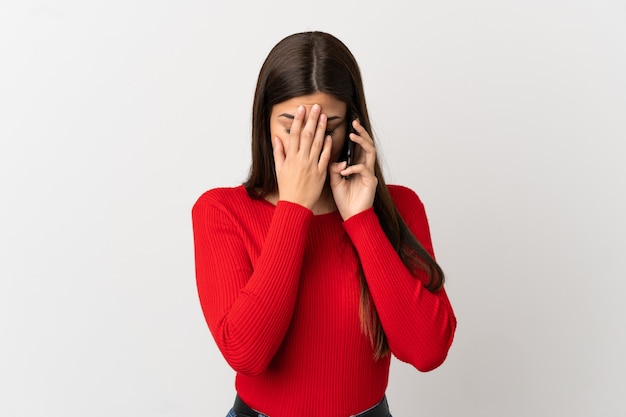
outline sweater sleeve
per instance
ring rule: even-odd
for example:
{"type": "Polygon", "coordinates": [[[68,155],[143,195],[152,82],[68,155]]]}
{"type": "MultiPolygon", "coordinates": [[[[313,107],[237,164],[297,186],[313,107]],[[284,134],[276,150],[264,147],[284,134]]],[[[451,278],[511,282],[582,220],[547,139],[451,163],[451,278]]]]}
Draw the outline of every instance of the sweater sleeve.
{"type": "MultiPolygon", "coordinates": [[[[369,209],[350,218],[344,222],[344,226],[357,250],[368,285],[392,353],[402,361],[410,363],[419,370],[425,372],[436,368],[444,361],[452,342],[456,327],[456,319],[444,288],[432,293],[424,287],[422,280],[412,275],[393,248],[385,234],[373,209],[369,209]]],[[[426,216],[423,205],[417,196],[411,191],[409,196],[413,209],[411,214],[403,216],[404,220],[425,249],[432,255],[432,245],[426,216]]]]}
{"type": "Polygon", "coordinates": [[[313,215],[311,211],[301,206],[287,202],[278,202],[265,241],[258,258],[253,265],[241,235],[242,225],[235,222],[231,214],[218,200],[201,197],[192,209],[196,267],[196,279],[201,306],[209,327],[219,349],[231,367],[239,373],[250,376],[262,373],[268,366],[279,347],[288,329],[295,306],[307,232],[313,215]]]}

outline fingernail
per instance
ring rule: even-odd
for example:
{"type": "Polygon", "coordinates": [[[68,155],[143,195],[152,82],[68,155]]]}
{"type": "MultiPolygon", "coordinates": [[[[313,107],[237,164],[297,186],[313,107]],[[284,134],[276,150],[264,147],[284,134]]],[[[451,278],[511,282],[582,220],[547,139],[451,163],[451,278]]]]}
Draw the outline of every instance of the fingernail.
{"type": "Polygon", "coordinates": [[[305,110],[303,105],[299,105],[297,109],[297,112],[300,113],[304,113],[304,109],[305,110]]]}
{"type": "Polygon", "coordinates": [[[312,108],[312,111],[319,111],[320,107],[318,104],[314,104],[312,108]]]}

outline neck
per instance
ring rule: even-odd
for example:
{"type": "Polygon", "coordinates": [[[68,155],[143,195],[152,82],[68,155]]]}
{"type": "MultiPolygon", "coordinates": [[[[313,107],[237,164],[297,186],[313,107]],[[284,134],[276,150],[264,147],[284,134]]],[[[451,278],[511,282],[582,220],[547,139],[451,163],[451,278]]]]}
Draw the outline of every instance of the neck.
{"type": "MultiPolygon", "coordinates": [[[[312,209],[313,214],[316,215],[326,214],[337,210],[332,193],[329,187],[324,187],[323,191],[317,201],[314,205],[312,209]]],[[[267,196],[266,199],[269,202],[276,205],[279,199],[278,193],[274,193],[267,196]]]]}
{"type": "Polygon", "coordinates": [[[318,200],[313,207],[312,210],[315,215],[325,214],[338,210],[333,197],[332,192],[329,187],[325,187],[322,192],[318,200]]]}

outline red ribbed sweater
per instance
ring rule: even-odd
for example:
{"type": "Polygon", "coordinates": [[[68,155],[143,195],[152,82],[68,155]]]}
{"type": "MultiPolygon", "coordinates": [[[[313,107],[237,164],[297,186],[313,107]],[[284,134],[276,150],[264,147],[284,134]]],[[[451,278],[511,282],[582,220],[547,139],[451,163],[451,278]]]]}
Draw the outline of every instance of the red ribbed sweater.
{"type": "MultiPolygon", "coordinates": [[[[359,259],[392,352],[398,359],[410,363],[423,372],[431,370],[443,363],[452,342],[457,322],[444,289],[431,293],[423,287],[422,280],[411,275],[387,239],[372,208],[362,212],[344,222],[338,212],[316,215],[303,206],[283,201],[275,206],[264,200],[250,198],[243,186],[210,190],[201,196],[192,209],[197,283],[201,306],[211,332],[222,354],[235,371],[237,392],[248,405],[272,417],[311,416],[344,417],[366,410],[381,400],[387,388],[390,356],[374,361],[372,345],[360,328],[358,263],[359,259]]],[[[423,246],[432,253],[430,234],[423,205],[415,193],[406,187],[389,186],[389,190],[403,218],[423,246]]]]}

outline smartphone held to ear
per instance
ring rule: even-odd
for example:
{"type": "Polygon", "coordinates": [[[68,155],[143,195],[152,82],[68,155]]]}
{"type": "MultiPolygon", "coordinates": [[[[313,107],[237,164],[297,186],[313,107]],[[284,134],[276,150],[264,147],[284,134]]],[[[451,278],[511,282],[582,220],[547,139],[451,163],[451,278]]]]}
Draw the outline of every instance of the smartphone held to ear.
{"type": "MultiPolygon", "coordinates": [[[[347,131],[346,137],[341,155],[339,161],[346,161],[346,168],[353,165],[354,153],[354,148],[355,144],[350,138],[350,134],[356,132],[352,124],[353,121],[357,118],[350,114],[348,118],[347,128],[346,133],[347,131]]],[[[344,179],[349,179],[349,176],[344,176],[344,179]]]]}

